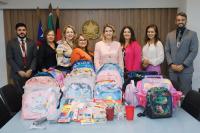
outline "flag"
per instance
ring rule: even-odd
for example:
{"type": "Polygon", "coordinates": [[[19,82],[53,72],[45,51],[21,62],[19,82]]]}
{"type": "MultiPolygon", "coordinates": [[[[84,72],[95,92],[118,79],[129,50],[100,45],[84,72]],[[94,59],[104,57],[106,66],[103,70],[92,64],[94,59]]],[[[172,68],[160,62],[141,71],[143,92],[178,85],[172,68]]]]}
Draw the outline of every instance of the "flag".
{"type": "Polygon", "coordinates": [[[48,22],[47,20],[48,24],[47,27],[49,30],[54,30],[53,18],[53,14],[52,10],[53,12],[52,7],[50,2],[49,9],[48,22]]]}
{"type": "Polygon", "coordinates": [[[62,39],[61,29],[60,28],[59,23],[59,19],[57,15],[56,24],[56,41],[58,41],[62,39]]]}
{"type": "Polygon", "coordinates": [[[37,43],[38,48],[41,44],[42,46],[42,44],[44,40],[44,38],[42,24],[41,19],[39,22],[38,29],[37,43]]]}
{"type": "Polygon", "coordinates": [[[39,20],[38,28],[37,41],[37,46],[38,48],[41,44],[42,46],[42,44],[44,40],[43,30],[42,25],[40,14],[40,10],[38,6],[37,8],[37,16],[39,20]]]}
{"type": "Polygon", "coordinates": [[[56,13],[57,17],[56,18],[56,32],[55,30],[56,34],[56,41],[58,41],[62,39],[62,36],[59,22],[59,10],[57,6],[56,13]]]}

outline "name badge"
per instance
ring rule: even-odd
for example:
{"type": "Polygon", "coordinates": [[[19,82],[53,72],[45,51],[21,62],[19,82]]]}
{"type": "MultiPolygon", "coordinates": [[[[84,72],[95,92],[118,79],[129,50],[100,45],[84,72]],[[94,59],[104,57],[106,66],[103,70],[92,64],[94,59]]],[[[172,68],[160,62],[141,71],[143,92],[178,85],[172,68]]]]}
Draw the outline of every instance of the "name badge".
{"type": "Polygon", "coordinates": [[[179,42],[177,42],[177,47],[179,48],[181,43],[179,42]]]}

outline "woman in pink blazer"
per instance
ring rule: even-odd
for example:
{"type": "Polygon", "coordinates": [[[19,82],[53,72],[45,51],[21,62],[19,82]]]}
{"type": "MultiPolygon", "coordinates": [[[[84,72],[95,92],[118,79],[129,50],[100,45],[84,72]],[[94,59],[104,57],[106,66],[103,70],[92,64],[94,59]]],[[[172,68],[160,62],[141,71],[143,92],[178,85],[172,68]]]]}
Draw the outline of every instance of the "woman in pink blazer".
{"type": "Polygon", "coordinates": [[[95,46],[94,57],[94,62],[96,70],[97,70],[102,66],[107,63],[109,63],[118,64],[122,70],[124,70],[124,66],[122,52],[121,46],[119,42],[115,41],[114,40],[115,29],[114,26],[110,25],[111,24],[107,24],[103,27],[102,40],[102,41],[97,42],[95,46]]]}
{"type": "Polygon", "coordinates": [[[141,68],[142,58],[142,49],[140,45],[136,40],[135,35],[133,29],[129,26],[125,26],[121,31],[120,36],[120,40],[119,40],[121,44],[123,50],[124,56],[124,65],[125,71],[139,71],[143,68],[141,68]]]}

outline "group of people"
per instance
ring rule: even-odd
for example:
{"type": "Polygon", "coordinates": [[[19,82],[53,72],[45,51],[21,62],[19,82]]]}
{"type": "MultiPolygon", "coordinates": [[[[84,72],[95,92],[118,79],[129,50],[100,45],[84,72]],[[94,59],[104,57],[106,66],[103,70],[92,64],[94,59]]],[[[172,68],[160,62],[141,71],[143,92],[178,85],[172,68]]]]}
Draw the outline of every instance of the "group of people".
{"type": "Polygon", "coordinates": [[[198,50],[198,40],[196,32],[194,32],[186,28],[187,16],[185,13],[181,12],[176,15],[176,22],[177,28],[168,34],[166,40],[165,49],[160,39],[157,26],[154,24],[147,26],[145,34],[145,45],[142,47],[137,41],[133,29],[129,26],[125,26],[121,31],[119,41],[115,41],[115,29],[111,24],[107,24],[103,27],[102,40],[96,43],[94,53],[91,53],[88,49],[89,41],[84,34],[77,35],[73,26],[68,25],[63,31],[63,39],[57,42],[55,40],[55,32],[52,30],[48,30],[45,35],[45,42],[40,46],[38,51],[35,43],[27,37],[27,29],[25,24],[21,23],[16,24],[16,31],[17,37],[9,41],[7,45],[7,60],[12,69],[12,76],[15,82],[21,89],[26,80],[32,76],[37,69],[43,72],[47,72],[50,67],[53,67],[62,71],[70,72],[72,64],[79,60],[88,60],[93,61],[97,71],[104,63],[111,63],[118,64],[125,73],[131,71],[139,71],[143,70],[150,71],[155,71],[161,74],[161,70],[160,66],[164,59],[165,54],[169,67],[169,77],[176,88],[181,90],[185,94],[191,89],[193,69],[193,61],[197,54],[198,50]]]}

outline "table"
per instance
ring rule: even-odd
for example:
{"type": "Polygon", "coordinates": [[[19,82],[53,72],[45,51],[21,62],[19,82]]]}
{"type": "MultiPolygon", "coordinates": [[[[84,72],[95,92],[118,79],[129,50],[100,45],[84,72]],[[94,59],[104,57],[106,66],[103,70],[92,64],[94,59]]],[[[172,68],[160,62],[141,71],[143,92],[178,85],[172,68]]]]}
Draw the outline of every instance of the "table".
{"type": "Polygon", "coordinates": [[[136,116],[138,112],[141,112],[142,110],[137,108],[135,111],[135,116],[133,121],[121,120],[120,121],[116,119],[114,121],[110,121],[105,123],[89,125],[82,125],[79,123],[59,124],[51,124],[47,122],[45,123],[46,129],[29,129],[30,126],[32,122],[23,120],[20,117],[20,112],[15,115],[5,126],[0,129],[0,133],[199,133],[200,131],[200,122],[198,121],[182,109],[180,108],[174,111],[173,116],[172,118],[160,119],[152,119],[145,117],[140,117],[140,118],[136,116]]]}

